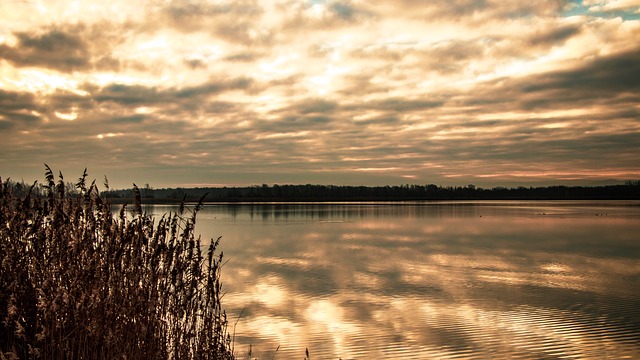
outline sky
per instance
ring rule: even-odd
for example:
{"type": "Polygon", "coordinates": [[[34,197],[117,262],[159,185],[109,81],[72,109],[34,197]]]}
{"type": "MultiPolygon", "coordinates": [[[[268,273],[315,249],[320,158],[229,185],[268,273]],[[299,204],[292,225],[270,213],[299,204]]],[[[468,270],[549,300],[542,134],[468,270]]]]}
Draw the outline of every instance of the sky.
{"type": "Polygon", "coordinates": [[[525,1],[505,0],[364,1],[358,0],[245,0],[231,1],[107,0],[4,0],[0,2],[0,177],[29,181],[44,179],[45,163],[73,182],[87,167],[91,179],[108,178],[112,188],[128,188],[134,183],[155,187],[232,186],[274,184],[396,185],[401,184],[474,185],[478,186],[593,185],[640,179],[640,0],[525,1]]]}

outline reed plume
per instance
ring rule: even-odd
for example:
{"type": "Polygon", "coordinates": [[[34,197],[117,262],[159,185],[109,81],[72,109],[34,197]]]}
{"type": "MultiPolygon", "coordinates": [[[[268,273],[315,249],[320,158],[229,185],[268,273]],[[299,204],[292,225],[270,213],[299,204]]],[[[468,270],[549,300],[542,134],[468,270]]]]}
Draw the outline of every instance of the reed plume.
{"type": "Polygon", "coordinates": [[[124,204],[115,217],[109,201],[101,197],[95,182],[87,184],[87,169],[75,184],[75,192],[65,191],[65,181],[60,172],[57,180],[50,167],[46,166],[44,187],[35,183],[26,191],[17,192],[15,184],[8,179],[0,183],[0,359],[233,359],[231,339],[227,329],[226,313],[221,306],[222,288],[220,280],[222,253],[217,253],[220,237],[205,245],[194,234],[197,213],[201,206],[201,202],[192,209],[181,205],[180,211],[155,218],[143,212],[138,187],[131,213],[124,204]]]}

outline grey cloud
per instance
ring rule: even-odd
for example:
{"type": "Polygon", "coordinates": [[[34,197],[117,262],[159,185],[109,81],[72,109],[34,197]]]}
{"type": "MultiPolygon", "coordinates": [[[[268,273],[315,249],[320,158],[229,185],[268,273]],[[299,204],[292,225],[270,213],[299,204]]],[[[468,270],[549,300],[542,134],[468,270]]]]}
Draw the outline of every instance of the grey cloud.
{"type": "MultiPolygon", "coordinates": [[[[102,161],[115,168],[124,164],[152,168],[151,164],[193,166],[202,174],[215,168],[245,177],[264,176],[274,180],[321,178],[328,183],[341,179],[363,179],[367,181],[398,181],[398,172],[344,174],[356,168],[405,168],[419,175],[427,163],[453,164],[451,168],[432,171],[464,172],[467,166],[484,171],[488,165],[518,163],[525,169],[550,163],[598,168],[596,162],[629,165],[637,144],[640,65],[639,49],[586,61],[577,69],[495,79],[463,88],[431,89],[414,86],[434,73],[456,75],[478,59],[479,71],[492,71],[483,64],[509,65],[510,61],[534,59],[580,34],[583,28],[555,19],[536,19],[539,15],[555,11],[557,1],[470,1],[396,2],[388,14],[381,10],[385,4],[326,0],[324,16],[308,17],[310,2],[301,10],[282,9],[283,23],[267,26],[257,2],[245,1],[219,5],[208,2],[174,2],[148,14],[145,32],[161,31],[206,32],[230,52],[222,61],[246,64],[223,64],[230,72],[195,86],[177,87],[113,84],[102,87],[86,83],[80,88],[90,95],[60,91],[48,95],[0,90],[0,127],[8,132],[33,127],[29,140],[43,147],[9,153],[26,162],[45,156],[102,161]],[[343,63],[358,68],[332,83],[340,90],[326,98],[306,95],[302,81],[316,69],[306,69],[290,77],[262,82],[250,78],[250,63],[268,54],[273,59],[291,49],[313,31],[322,45],[304,44],[298,52],[310,49],[314,67],[333,53],[334,28],[346,35],[355,25],[373,26],[375,18],[412,21],[412,30],[435,14],[439,23],[462,21],[468,26],[485,21],[510,21],[504,17],[525,16],[530,28],[524,33],[495,33],[492,23],[484,27],[492,32],[434,43],[415,41],[398,42],[384,47],[376,38],[364,45],[358,28],[351,42],[340,49],[343,63]],[[233,102],[233,92],[253,95],[266,90],[279,97],[277,108],[264,115],[248,100],[233,102]],[[533,118],[536,112],[583,108],[580,116],[561,115],[533,118]],[[55,112],[79,114],[73,123],[55,118],[55,112]],[[478,122],[493,113],[510,113],[519,120],[497,118],[478,122]],[[389,97],[392,90],[411,94],[404,97],[389,97]],[[284,45],[270,50],[260,46],[276,43],[284,45]],[[570,123],[565,128],[553,128],[559,122],[570,123]],[[144,105],[151,113],[137,114],[144,105]],[[345,46],[360,47],[349,52],[345,46]]],[[[128,34],[129,25],[118,35],[114,24],[80,25],[57,25],[16,34],[16,46],[0,45],[0,57],[20,66],[39,66],[62,71],[121,68],[136,65],[111,57],[111,49],[128,34]],[[102,42],[99,29],[107,29],[102,42]]],[[[208,64],[185,55],[171,61],[171,66],[184,64],[201,70],[208,64]]],[[[159,63],[139,64],[138,73],[148,71],[159,63]]],[[[233,175],[219,175],[233,183],[233,175]]]]}
{"type": "Polygon", "coordinates": [[[64,71],[76,71],[92,69],[109,69],[114,70],[120,67],[120,61],[112,57],[110,53],[113,45],[122,39],[123,34],[119,34],[112,24],[105,23],[95,24],[90,26],[80,23],[78,24],[67,24],[47,27],[33,32],[15,32],[14,35],[17,39],[17,43],[14,47],[4,44],[0,45],[0,58],[4,59],[18,67],[40,67],[64,71]]]}
{"type": "Polygon", "coordinates": [[[189,67],[192,69],[207,68],[207,63],[199,59],[192,59],[188,60],[185,60],[184,63],[189,67]]]}
{"type": "Polygon", "coordinates": [[[139,124],[143,122],[143,121],[148,117],[142,114],[135,114],[137,115],[132,115],[119,117],[115,117],[110,119],[110,122],[118,124],[139,124]]]}
{"type": "Polygon", "coordinates": [[[176,97],[180,98],[191,97],[201,95],[208,95],[222,92],[228,90],[248,90],[253,84],[253,80],[249,78],[238,78],[234,79],[216,81],[212,81],[206,84],[198,86],[189,87],[175,92],[176,97]]]}
{"type": "MultiPolygon", "coordinates": [[[[208,83],[199,87],[184,89],[158,89],[154,87],[114,84],[101,88],[86,83],[84,89],[91,94],[85,97],[63,92],[58,92],[42,99],[46,107],[41,110],[50,114],[63,108],[71,108],[79,114],[74,122],[54,121],[41,125],[30,138],[32,142],[48,144],[46,150],[47,155],[87,162],[96,162],[116,167],[125,162],[131,166],[140,166],[177,163],[194,165],[241,162],[242,155],[237,151],[232,154],[214,149],[240,148],[249,139],[248,134],[233,126],[247,116],[237,103],[222,101],[209,101],[206,95],[219,93],[220,87],[212,84],[225,84],[232,88],[245,82],[231,79],[208,83]],[[224,116],[226,122],[214,128],[198,125],[191,120],[194,116],[214,119],[224,116]],[[150,106],[154,112],[147,114],[136,114],[133,109],[139,106],[150,106]],[[60,144],[52,139],[74,139],[72,144],[60,144]],[[97,139],[98,134],[114,134],[97,139]],[[73,156],[63,157],[64,152],[69,152],[73,156]],[[229,155],[234,157],[232,161],[228,160],[229,155]],[[209,156],[199,155],[209,152],[209,156]]],[[[15,159],[36,155],[22,151],[15,159]]]]}
{"type": "Polygon", "coordinates": [[[383,116],[377,116],[365,119],[366,120],[359,120],[358,119],[357,124],[362,125],[368,125],[377,124],[384,125],[395,124],[399,123],[399,121],[398,117],[390,115],[385,115],[383,116]]]}
{"type": "Polygon", "coordinates": [[[462,70],[466,67],[470,60],[476,60],[485,56],[485,50],[490,41],[484,38],[467,41],[448,41],[437,44],[430,48],[420,53],[418,58],[426,69],[444,74],[451,74],[462,70]]]}
{"type": "Polygon", "coordinates": [[[310,99],[291,107],[301,114],[318,113],[325,113],[330,112],[336,109],[338,105],[335,102],[322,99],[310,99]]]}
{"type": "Polygon", "coordinates": [[[307,16],[307,13],[314,4],[310,2],[296,8],[290,4],[281,5],[283,13],[290,14],[281,26],[272,30],[279,34],[283,34],[296,29],[315,30],[326,30],[333,31],[337,29],[355,25],[363,22],[374,17],[374,13],[368,9],[365,4],[356,6],[347,1],[327,1],[325,4],[327,12],[323,13],[321,17],[313,17],[307,16]]]}
{"type": "MultiPolygon", "coordinates": [[[[379,15],[384,15],[384,11],[393,11],[400,12],[414,18],[421,18],[443,16],[450,18],[455,18],[481,11],[487,7],[487,0],[439,0],[427,2],[428,3],[412,0],[397,0],[389,4],[382,3],[383,7],[375,9],[379,15]]],[[[378,5],[374,3],[370,6],[378,5]]]]}
{"type": "Polygon", "coordinates": [[[68,110],[73,108],[83,110],[88,110],[93,108],[94,104],[93,100],[88,96],[84,96],[74,93],[62,90],[56,90],[55,92],[47,97],[47,106],[49,109],[60,110],[68,110]]]}
{"type": "Polygon", "coordinates": [[[501,17],[516,18],[534,16],[552,16],[558,13],[564,8],[566,1],[564,0],[544,0],[532,2],[526,2],[515,0],[508,1],[503,1],[492,4],[494,14],[501,17]]]}
{"type": "Polygon", "coordinates": [[[95,100],[99,102],[113,102],[125,105],[138,105],[160,103],[166,101],[165,95],[157,90],[156,88],[139,85],[134,85],[112,84],[101,89],[94,97],[95,100]]]}
{"type": "Polygon", "coordinates": [[[17,92],[0,90],[0,117],[15,124],[21,124],[25,127],[32,127],[36,126],[40,128],[46,127],[51,125],[40,121],[46,119],[52,120],[57,118],[55,112],[66,113],[85,113],[89,112],[93,109],[94,105],[93,99],[88,96],[81,96],[67,91],[59,90],[47,95],[41,93],[37,98],[34,94],[27,92],[17,92]]]}
{"type": "Polygon", "coordinates": [[[41,120],[41,117],[27,113],[14,112],[6,111],[0,111],[0,118],[10,119],[6,122],[16,125],[21,124],[29,125],[34,124],[41,120]]]}
{"type": "Polygon", "coordinates": [[[87,46],[79,36],[71,34],[55,29],[52,29],[42,34],[22,33],[14,33],[18,40],[18,44],[14,47],[4,45],[0,45],[0,57],[12,63],[17,66],[34,66],[52,68],[66,71],[84,69],[89,68],[89,58],[87,46]]]}
{"type": "MultiPolygon", "coordinates": [[[[254,87],[253,79],[241,77],[242,78],[213,80],[201,85],[188,87],[180,89],[175,88],[165,89],[159,89],[155,87],[136,85],[112,84],[97,90],[94,87],[94,99],[99,102],[112,102],[124,105],[143,105],[177,103],[184,101],[192,102],[202,100],[203,97],[220,93],[231,90],[257,91],[254,87]]],[[[86,89],[92,89],[88,85],[86,89]]]]}
{"type": "Polygon", "coordinates": [[[273,40],[274,35],[272,31],[255,27],[255,24],[250,20],[245,21],[239,20],[234,21],[226,20],[215,26],[215,34],[221,38],[233,43],[238,43],[251,46],[254,45],[269,45],[273,40]]]}
{"type": "Polygon", "coordinates": [[[356,10],[353,8],[351,4],[340,2],[334,2],[329,5],[329,9],[343,19],[348,20],[352,19],[355,14],[356,14],[356,10]]]}
{"type": "Polygon", "coordinates": [[[633,162],[626,160],[624,154],[631,154],[640,137],[638,128],[619,129],[611,128],[607,119],[585,121],[583,116],[544,118],[513,121],[507,120],[497,120],[486,122],[463,122],[441,125],[429,130],[429,134],[444,130],[454,130],[458,128],[469,130],[478,129],[478,133],[470,132],[461,137],[424,140],[421,146],[443,159],[467,162],[480,161],[484,163],[491,162],[515,162],[523,166],[540,165],[557,167],[557,164],[567,164],[568,168],[585,167],[592,167],[596,168],[605,164],[609,166],[622,166],[633,167],[633,162]],[[546,128],[542,126],[555,122],[568,122],[570,126],[558,128],[546,128]],[[440,150],[432,150],[434,144],[440,144],[440,150]],[[493,128],[501,130],[492,132],[493,128]],[[612,157],[612,152],[617,155],[612,157]]]}
{"type": "Polygon", "coordinates": [[[569,25],[567,26],[563,26],[556,29],[548,30],[543,32],[535,33],[532,37],[528,39],[529,44],[535,46],[544,45],[548,46],[559,45],[563,43],[572,37],[579,34],[581,31],[581,26],[575,25],[569,25]]]}
{"type": "Polygon", "coordinates": [[[493,34],[467,40],[449,40],[440,42],[424,48],[411,48],[404,56],[410,55],[417,58],[415,66],[422,66],[426,69],[444,74],[452,74],[464,70],[470,62],[485,59],[501,59],[505,61],[539,56],[548,52],[553,46],[560,46],[573,37],[580,34],[583,29],[578,25],[558,25],[558,28],[547,28],[533,30],[530,34],[514,36],[510,34],[493,34]]]}
{"type": "MultiPolygon", "coordinates": [[[[372,58],[385,60],[396,61],[401,60],[405,56],[407,49],[397,50],[391,49],[387,46],[381,47],[377,46],[375,47],[367,47],[355,50],[350,55],[356,58],[372,58]]],[[[392,45],[397,45],[395,44],[389,44],[392,45]]],[[[316,51],[319,53],[321,51],[316,51]]]]}
{"type": "Polygon", "coordinates": [[[436,72],[444,74],[451,74],[465,68],[471,60],[477,60],[485,56],[485,52],[499,40],[497,39],[483,37],[478,39],[466,40],[449,40],[427,45],[416,41],[397,43],[390,43],[383,46],[369,46],[355,50],[350,55],[354,57],[378,61],[382,59],[388,62],[387,66],[415,68],[431,72],[436,72]]]}
{"type": "Polygon", "coordinates": [[[225,61],[234,62],[251,62],[255,60],[259,59],[259,55],[255,53],[238,53],[225,57],[224,59],[225,61]]]}
{"type": "Polygon", "coordinates": [[[609,112],[605,114],[592,116],[594,118],[600,120],[635,120],[640,119],[640,109],[636,108],[635,109],[630,107],[626,109],[626,104],[622,104],[622,108],[618,109],[614,107],[609,112]]]}
{"type": "Polygon", "coordinates": [[[491,17],[510,18],[523,18],[535,16],[554,16],[561,12],[566,4],[566,0],[543,0],[527,2],[516,0],[509,0],[507,1],[492,2],[491,5],[486,8],[488,13],[491,17]]]}
{"type": "Polygon", "coordinates": [[[457,16],[463,16],[483,11],[488,8],[488,4],[486,0],[456,0],[452,1],[443,0],[441,1],[437,1],[431,4],[437,6],[440,13],[448,14],[450,16],[454,15],[457,16]]]}
{"type": "Polygon", "coordinates": [[[48,158],[59,163],[60,159],[73,163],[88,164],[97,164],[113,169],[124,167],[132,167],[137,168],[161,164],[162,156],[178,154],[184,149],[188,149],[192,146],[185,146],[191,139],[191,130],[187,122],[168,119],[157,119],[149,115],[145,115],[152,127],[144,121],[137,121],[136,115],[126,116],[114,116],[110,114],[81,114],[74,122],[58,121],[53,121],[41,126],[30,134],[28,140],[34,144],[38,144],[37,148],[33,149],[22,147],[22,151],[17,151],[15,155],[17,159],[28,158],[37,159],[41,162],[48,158]],[[110,133],[116,136],[99,139],[95,136],[99,134],[106,135],[110,133]]]}
{"type": "Polygon", "coordinates": [[[195,141],[199,135],[192,123],[187,120],[159,118],[153,115],[145,115],[140,114],[121,117],[103,116],[97,126],[101,126],[104,132],[115,132],[124,131],[129,137],[120,138],[124,147],[134,147],[129,144],[131,136],[137,137],[137,134],[145,134],[151,136],[151,140],[137,138],[134,140],[146,146],[130,150],[132,155],[138,155],[146,149],[150,150],[149,156],[151,157],[155,154],[160,154],[168,150],[180,148],[179,144],[184,144],[188,141],[195,141]]]}
{"type": "MultiPolygon", "coordinates": [[[[261,134],[266,135],[277,133],[284,133],[311,130],[330,130],[327,126],[329,123],[333,122],[335,118],[341,114],[341,110],[339,104],[332,101],[319,98],[309,98],[293,104],[285,108],[272,111],[270,115],[279,117],[274,121],[261,121],[259,115],[253,115],[259,118],[252,117],[248,119],[255,122],[253,129],[257,132],[250,135],[251,138],[261,134]]],[[[289,141],[278,139],[277,141],[289,141]]],[[[269,141],[276,141],[273,138],[269,141]]]]}
{"type": "Polygon", "coordinates": [[[484,37],[470,40],[449,40],[438,43],[428,49],[426,53],[434,55],[434,57],[442,62],[448,62],[462,59],[475,58],[481,55],[484,49],[489,45],[495,42],[496,38],[484,37]]]}
{"type": "Polygon", "coordinates": [[[375,44],[366,46],[353,50],[350,54],[353,58],[378,61],[386,60],[388,73],[392,69],[417,69],[423,71],[449,75],[463,71],[473,62],[485,60],[493,61],[497,59],[505,61],[539,56],[546,53],[551,47],[561,45],[572,37],[578,35],[581,31],[581,27],[576,25],[559,25],[555,28],[533,29],[530,34],[515,36],[511,34],[484,34],[478,37],[469,39],[449,39],[433,43],[424,42],[417,40],[392,43],[381,45],[375,44]]]}
{"type": "Polygon", "coordinates": [[[8,130],[14,127],[15,125],[13,122],[0,119],[0,129],[3,130],[8,130]]]}
{"type": "Polygon", "coordinates": [[[240,105],[232,102],[218,101],[214,101],[203,104],[206,112],[215,114],[226,113],[241,111],[239,107],[240,105]]]}
{"type": "Polygon", "coordinates": [[[320,98],[309,98],[293,104],[291,106],[271,112],[271,116],[277,116],[277,120],[263,121],[258,118],[249,118],[254,123],[251,129],[245,130],[244,137],[249,139],[259,137],[261,142],[266,142],[272,144],[282,144],[278,149],[278,153],[287,153],[290,157],[295,153],[294,149],[298,147],[297,142],[302,139],[306,139],[316,137],[319,132],[330,132],[335,130],[332,124],[344,114],[338,103],[320,98]],[[309,133],[305,135],[297,135],[294,137],[270,137],[267,135],[278,134],[289,134],[302,131],[308,131],[309,133]]]}
{"type": "Polygon", "coordinates": [[[188,29],[196,23],[202,20],[203,17],[206,17],[222,15],[230,15],[232,8],[229,6],[214,4],[206,4],[203,2],[180,2],[178,3],[173,3],[164,8],[163,12],[173,21],[175,25],[179,25],[188,29]]]}
{"type": "Polygon", "coordinates": [[[493,19],[517,18],[556,14],[563,9],[565,2],[561,0],[544,0],[532,2],[527,2],[515,0],[509,0],[496,2],[484,0],[441,0],[426,2],[407,0],[396,0],[392,5],[384,7],[377,7],[377,4],[371,5],[377,14],[384,16],[388,11],[397,12],[414,19],[432,19],[463,20],[469,23],[484,23],[493,19]]]}
{"type": "Polygon", "coordinates": [[[535,84],[523,87],[524,92],[531,92],[554,89],[558,89],[578,91],[584,95],[595,92],[599,95],[604,95],[603,91],[609,92],[612,91],[617,92],[634,91],[640,88],[640,49],[637,48],[630,51],[600,58],[589,63],[578,69],[551,73],[543,77],[535,84]]]}
{"type": "MultiPolygon", "coordinates": [[[[254,1],[236,1],[225,4],[214,4],[203,1],[173,3],[160,10],[160,16],[164,17],[174,28],[184,32],[209,31],[217,36],[230,42],[239,43],[247,45],[269,44],[274,35],[267,29],[259,28],[259,17],[263,14],[263,10],[254,1]]],[[[157,27],[156,23],[150,23],[150,27],[157,27]]]]}
{"type": "Polygon", "coordinates": [[[262,15],[262,10],[254,1],[245,1],[241,0],[225,4],[216,4],[205,1],[177,2],[172,3],[162,10],[169,18],[173,20],[176,25],[180,25],[186,27],[196,24],[208,18],[223,16],[237,18],[247,17],[252,18],[262,15]]]}
{"type": "Polygon", "coordinates": [[[518,106],[524,110],[553,106],[566,107],[591,106],[595,104],[606,104],[612,106],[627,106],[631,104],[640,102],[640,95],[638,91],[640,87],[640,51],[635,50],[596,59],[586,63],[581,67],[569,70],[552,72],[509,82],[508,90],[502,90],[512,92],[512,96],[517,99],[518,106]]]}
{"type": "Polygon", "coordinates": [[[307,116],[287,116],[282,119],[280,124],[283,131],[300,130],[321,129],[327,124],[333,120],[331,116],[313,115],[307,116]]]}
{"type": "MultiPolygon", "coordinates": [[[[534,161],[541,164],[547,163],[580,164],[584,165],[588,168],[599,168],[603,166],[624,167],[634,168],[636,162],[630,157],[625,158],[624,154],[631,151],[640,139],[640,135],[636,132],[580,136],[573,139],[574,134],[565,134],[573,137],[568,138],[558,135],[552,130],[547,130],[546,134],[542,134],[531,141],[519,142],[518,146],[510,146],[502,157],[506,158],[523,159],[529,162],[534,161]],[[610,155],[616,153],[615,158],[610,155]]],[[[500,154],[488,154],[485,159],[499,158],[500,154]]]]}
{"type": "Polygon", "coordinates": [[[30,124],[34,124],[40,121],[41,117],[40,116],[26,113],[11,113],[9,117],[20,122],[30,124]]]}
{"type": "Polygon", "coordinates": [[[36,97],[32,93],[26,92],[21,92],[9,91],[0,89],[0,109],[7,111],[22,110],[33,110],[37,109],[36,102],[36,97]]]}
{"type": "MultiPolygon", "coordinates": [[[[326,128],[327,124],[333,121],[333,118],[329,116],[315,115],[300,116],[292,115],[285,115],[276,122],[260,122],[253,128],[261,134],[269,135],[274,134],[313,130],[322,130],[326,128]]],[[[278,139],[277,141],[283,141],[287,142],[291,140],[288,139],[282,140],[278,139]]],[[[269,141],[274,141],[273,139],[269,141]]]]}
{"type": "Polygon", "coordinates": [[[296,74],[291,76],[280,78],[273,79],[261,84],[263,89],[267,89],[271,90],[278,91],[285,96],[290,97],[294,97],[299,94],[299,85],[304,79],[303,75],[299,74],[296,74]]]}
{"type": "Polygon", "coordinates": [[[34,112],[38,113],[43,111],[35,96],[31,93],[23,92],[8,91],[0,89],[0,121],[3,121],[3,129],[9,129],[19,125],[24,126],[32,125],[41,120],[41,116],[33,114],[34,112]]]}
{"type": "Polygon", "coordinates": [[[401,98],[389,98],[387,99],[381,100],[363,104],[364,107],[383,110],[399,112],[417,111],[439,107],[445,104],[444,100],[431,100],[427,99],[421,100],[409,100],[401,98]]]}
{"type": "Polygon", "coordinates": [[[472,93],[458,93],[450,102],[467,107],[473,107],[477,112],[499,107],[503,110],[530,111],[538,109],[573,109],[583,107],[590,107],[598,104],[616,109],[623,107],[629,108],[640,102],[640,95],[637,91],[640,87],[640,51],[635,50],[609,55],[585,62],[580,66],[567,70],[554,71],[522,77],[498,78],[477,85],[472,93]]]}
{"type": "Polygon", "coordinates": [[[376,72],[364,70],[358,74],[348,75],[343,78],[344,86],[339,92],[340,95],[346,97],[356,96],[364,94],[371,95],[369,94],[384,93],[389,91],[390,87],[382,84],[377,84],[371,82],[376,72]]]}

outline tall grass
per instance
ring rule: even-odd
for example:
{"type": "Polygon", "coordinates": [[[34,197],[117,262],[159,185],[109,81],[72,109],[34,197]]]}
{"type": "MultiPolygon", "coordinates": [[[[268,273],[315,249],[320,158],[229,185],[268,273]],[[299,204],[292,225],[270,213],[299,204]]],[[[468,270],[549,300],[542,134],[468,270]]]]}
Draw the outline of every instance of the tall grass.
{"type": "Polygon", "coordinates": [[[66,192],[62,173],[57,182],[51,169],[47,165],[41,196],[36,183],[23,195],[18,196],[9,180],[0,183],[0,358],[41,359],[233,359],[232,343],[227,328],[227,319],[220,302],[222,295],[220,276],[222,253],[216,253],[219,237],[203,252],[200,237],[194,237],[194,228],[200,203],[190,210],[181,205],[180,211],[155,219],[143,212],[138,191],[129,217],[125,205],[114,218],[109,202],[100,197],[95,181],[88,186],[86,169],[75,185],[75,193],[66,192]]]}

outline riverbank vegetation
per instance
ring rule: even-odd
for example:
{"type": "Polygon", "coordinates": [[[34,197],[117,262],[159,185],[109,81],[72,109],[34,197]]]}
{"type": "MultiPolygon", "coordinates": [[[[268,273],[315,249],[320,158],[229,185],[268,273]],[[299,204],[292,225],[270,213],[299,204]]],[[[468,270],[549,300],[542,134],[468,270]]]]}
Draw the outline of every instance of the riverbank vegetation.
{"type": "Polygon", "coordinates": [[[118,216],[114,216],[109,201],[100,195],[95,182],[88,185],[86,171],[71,188],[61,174],[56,178],[48,166],[44,185],[25,186],[6,180],[0,184],[0,359],[233,359],[232,341],[227,330],[226,314],[221,306],[222,290],[220,279],[222,253],[216,250],[220,239],[205,244],[193,234],[199,204],[190,210],[181,205],[180,211],[155,219],[142,212],[140,192],[136,186],[132,190],[134,202],[131,207],[122,206],[118,216]]]}
{"type": "MultiPolygon", "coordinates": [[[[148,185],[140,190],[145,203],[164,202],[197,201],[203,194],[208,193],[207,201],[233,202],[238,201],[271,202],[284,201],[388,201],[435,200],[623,200],[640,199],[640,181],[628,181],[624,184],[599,186],[559,186],[506,188],[506,187],[483,188],[472,185],[453,187],[448,187],[433,185],[367,186],[301,185],[270,185],[239,187],[183,188],[155,189],[148,185]]],[[[125,201],[133,197],[133,189],[104,191],[103,195],[115,202],[125,201]]]]}

